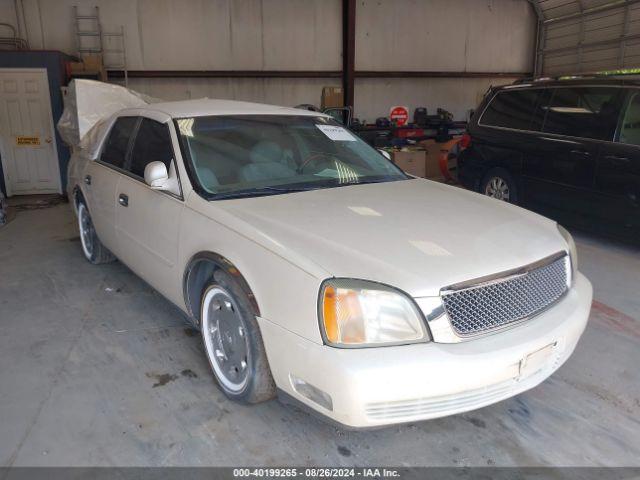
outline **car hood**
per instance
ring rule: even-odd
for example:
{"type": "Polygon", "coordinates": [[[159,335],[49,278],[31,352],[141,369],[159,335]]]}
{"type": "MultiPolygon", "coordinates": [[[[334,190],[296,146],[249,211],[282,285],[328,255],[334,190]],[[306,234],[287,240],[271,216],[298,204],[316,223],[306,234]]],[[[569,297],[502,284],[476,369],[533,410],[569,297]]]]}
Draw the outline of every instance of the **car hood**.
{"type": "Polygon", "coordinates": [[[422,179],[414,179],[386,183],[355,185],[296,193],[211,202],[224,211],[242,233],[295,264],[317,266],[315,276],[359,278],[388,284],[417,297],[438,295],[441,288],[460,282],[520,267],[566,249],[566,244],[552,221],[518,207],[454,187],[422,179]]]}

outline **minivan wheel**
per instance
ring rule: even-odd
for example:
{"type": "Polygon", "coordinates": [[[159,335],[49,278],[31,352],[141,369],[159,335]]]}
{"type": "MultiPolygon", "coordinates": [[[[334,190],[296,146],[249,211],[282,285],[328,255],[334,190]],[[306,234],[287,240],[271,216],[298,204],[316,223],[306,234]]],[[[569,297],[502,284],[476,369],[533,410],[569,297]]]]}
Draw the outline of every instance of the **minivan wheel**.
{"type": "Polygon", "coordinates": [[[517,203],[517,188],[514,180],[510,173],[504,169],[496,168],[489,171],[484,177],[482,181],[480,191],[487,196],[511,203],[517,203]]]}
{"type": "Polygon", "coordinates": [[[228,398],[245,403],[258,403],[274,398],[276,389],[268,363],[258,324],[252,311],[249,300],[246,295],[227,273],[217,269],[211,282],[206,286],[202,295],[201,308],[201,330],[205,351],[214,375],[220,387],[228,398]]]}
{"type": "Polygon", "coordinates": [[[112,262],[116,259],[111,252],[101,243],[94,228],[89,211],[82,199],[78,204],[77,213],[80,238],[83,254],[88,261],[93,264],[100,264],[112,262]]]}

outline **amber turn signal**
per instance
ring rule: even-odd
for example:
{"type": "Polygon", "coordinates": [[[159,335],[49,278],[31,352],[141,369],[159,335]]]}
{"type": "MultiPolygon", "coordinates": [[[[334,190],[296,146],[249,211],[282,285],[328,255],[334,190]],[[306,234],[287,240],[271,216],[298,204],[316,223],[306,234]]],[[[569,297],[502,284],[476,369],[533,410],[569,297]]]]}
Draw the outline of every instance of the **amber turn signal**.
{"type": "Polygon", "coordinates": [[[333,343],[337,342],[339,335],[336,306],[336,289],[332,286],[328,285],[324,290],[323,305],[323,319],[327,340],[333,343]]]}

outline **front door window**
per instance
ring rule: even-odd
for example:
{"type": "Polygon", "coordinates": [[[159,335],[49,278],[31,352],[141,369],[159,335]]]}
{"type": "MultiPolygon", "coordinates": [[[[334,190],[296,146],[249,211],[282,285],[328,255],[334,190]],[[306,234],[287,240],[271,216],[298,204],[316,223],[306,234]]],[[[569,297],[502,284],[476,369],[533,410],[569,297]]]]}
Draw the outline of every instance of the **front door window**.
{"type": "Polygon", "coordinates": [[[173,153],[168,126],[159,122],[143,117],[133,147],[130,165],[128,169],[134,176],[144,179],[144,171],[146,166],[150,163],[156,161],[162,162],[167,166],[167,171],[171,171],[171,165],[173,158],[173,153]]]}

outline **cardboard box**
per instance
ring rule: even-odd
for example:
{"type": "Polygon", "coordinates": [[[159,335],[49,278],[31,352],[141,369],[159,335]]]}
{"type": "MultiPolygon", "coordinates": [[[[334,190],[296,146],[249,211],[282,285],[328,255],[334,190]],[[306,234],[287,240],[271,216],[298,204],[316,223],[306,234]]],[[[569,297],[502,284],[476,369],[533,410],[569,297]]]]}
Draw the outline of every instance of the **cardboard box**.
{"type": "Polygon", "coordinates": [[[392,161],[400,168],[407,173],[413,175],[420,177],[425,177],[426,173],[426,161],[425,163],[426,154],[426,150],[413,150],[409,151],[398,151],[392,152],[392,161]]]}
{"type": "Polygon", "coordinates": [[[444,144],[435,142],[435,140],[430,139],[419,143],[426,148],[425,169],[425,177],[430,179],[439,180],[444,180],[444,177],[441,172],[440,167],[440,158],[443,153],[444,144]]]}
{"type": "Polygon", "coordinates": [[[328,87],[323,87],[321,99],[321,109],[323,110],[327,108],[338,107],[344,107],[344,95],[342,87],[328,87]]]}
{"type": "Polygon", "coordinates": [[[84,63],[80,62],[70,62],[68,63],[69,67],[69,72],[73,74],[74,73],[79,73],[84,72],[84,63]]]}
{"type": "Polygon", "coordinates": [[[447,156],[447,163],[450,170],[457,168],[457,159],[448,157],[452,150],[457,154],[456,145],[460,141],[460,136],[456,136],[446,142],[439,143],[432,139],[426,140],[419,142],[420,145],[426,148],[428,153],[426,159],[426,178],[444,181],[445,178],[440,167],[440,161],[443,156],[447,156]]]}
{"type": "Polygon", "coordinates": [[[72,76],[76,75],[86,77],[94,76],[103,81],[107,81],[107,75],[106,70],[103,64],[103,59],[101,54],[85,54],[82,59],[82,62],[68,62],[68,73],[72,76]]]}
{"type": "Polygon", "coordinates": [[[103,67],[103,60],[101,54],[85,54],[82,59],[85,66],[85,70],[101,70],[103,67]]]}

